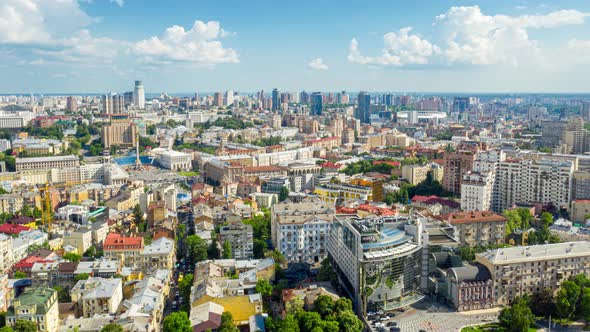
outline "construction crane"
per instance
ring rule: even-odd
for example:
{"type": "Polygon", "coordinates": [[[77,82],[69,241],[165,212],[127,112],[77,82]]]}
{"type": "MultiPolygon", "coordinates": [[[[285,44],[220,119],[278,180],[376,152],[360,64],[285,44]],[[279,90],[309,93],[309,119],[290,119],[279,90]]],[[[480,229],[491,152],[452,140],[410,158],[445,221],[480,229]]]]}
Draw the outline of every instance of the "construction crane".
{"type": "Polygon", "coordinates": [[[43,227],[46,227],[47,232],[51,232],[52,226],[52,209],[50,193],[49,194],[50,189],[63,188],[68,188],[72,186],[80,184],[84,184],[90,182],[89,180],[84,180],[82,181],[78,181],[74,183],[66,183],[51,185],[47,182],[41,187],[37,187],[41,195],[41,205],[42,203],[41,212],[41,223],[43,227]]]}

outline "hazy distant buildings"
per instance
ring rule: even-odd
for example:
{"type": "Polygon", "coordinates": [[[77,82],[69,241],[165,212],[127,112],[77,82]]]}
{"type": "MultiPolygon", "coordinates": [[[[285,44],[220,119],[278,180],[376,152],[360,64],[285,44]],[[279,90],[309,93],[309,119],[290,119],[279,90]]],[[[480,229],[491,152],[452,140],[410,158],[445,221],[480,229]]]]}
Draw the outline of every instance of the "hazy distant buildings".
{"type": "Polygon", "coordinates": [[[213,98],[213,104],[211,105],[218,107],[223,107],[223,94],[220,92],[215,92],[213,98]]]}

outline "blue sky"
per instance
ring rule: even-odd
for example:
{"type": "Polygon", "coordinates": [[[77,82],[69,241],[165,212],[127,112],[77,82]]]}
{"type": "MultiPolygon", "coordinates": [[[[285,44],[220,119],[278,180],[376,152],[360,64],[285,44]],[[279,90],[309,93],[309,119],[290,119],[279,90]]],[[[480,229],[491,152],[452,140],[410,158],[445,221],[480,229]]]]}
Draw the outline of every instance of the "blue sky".
{"type": "Polygon", "coordinates": [[[467,2],[445,1],[236,1],[42,0],[2,0],[0,8],[0,92],[119,92],[130,90],[134,79],[142,79],[148,92],[179,92],[223,90],[252,91],[263,89],[336,91],[340,90],[474,92],[590,92],[590,1],[487,1],[467,2]]]}

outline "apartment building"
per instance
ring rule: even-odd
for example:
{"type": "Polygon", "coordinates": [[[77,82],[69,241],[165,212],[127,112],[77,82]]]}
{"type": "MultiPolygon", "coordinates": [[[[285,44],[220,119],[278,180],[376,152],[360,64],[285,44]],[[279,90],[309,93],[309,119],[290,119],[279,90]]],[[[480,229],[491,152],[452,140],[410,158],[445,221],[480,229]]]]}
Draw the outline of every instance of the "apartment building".
{"type": "Polygon", "coordinates": [[[245,225],[241,223],[236,223],[223,226],[220,227],[220,243],[224,244],[226,240],[230,243],[232,251],[232,258],[237,259],[249,259],[253,258],[253,230],[251,225],[245,225]]]}
{"type": "Polygon", "coordinates": [[[12,239],[8,236],[0,233],[0,275],[6,273],[11,267],[14,261],[13,251],[12,246],[12,239]]]}
{"type": "Polygon", "coordinates": [[[416,185],[426,180],[428,172],[432,172],[433,180],[442,181],[444,176],[443,167],[437,164],[433,163],[432,164],[424,165],[415,164],[413,165],[402,165],[401,172],[402,178],[412,185],[416,185]]]}
{"type": "Polygon", "coordinates": [[[459,240],[462,245],[472,247],[478,245],[483,246],[500,244],[504,243],[504,239],[506,223],[506,218],[501,215],[488,211],[467,211],[465,212],[459,212],[451,213],[438,217],[438,219],[446,221],[454,228],[459,240]]]}
{"type": "Polygon", "coordinates": [[[143,263],[143,258],[142,254],[144,250],[144,242],[142,237],[128,237],[115,233],[109,233],[104,241],[103,250],[105,259],[119,261],[123,266],[130,267],[141,267],[143,263]]]}
{"type": "Polygon", "coordinates": [[[461,190],[461,185],[463,174],[473,170],[473,165],[475,158],[475,153],[471,150],[459,150],[455,152],[448,152],[444,154],[444,169],[443,182],[442,184],[445,189],[455,194],[460,194],[461,190]]]}
{"type": "Polygon", "coordinates": [[[461,209],[468,211],[487,211],[491,209],[494,180],[494,173],[490,172],[484,173],[472,172],[468,172],[463,175],[463,179],[461,185],[461,209]]]}
{"type": "Polygon", "coordinates": [[[112,278],[108,279],[99,277],[91,277],[86,280],[81,280],[76,283],[70,292],[72,298],[72,302],[78,303],[82,310],[82,316],[87,318],[102,314],[116,314],[123,299],[122,284],[122,279],[118,278],[112,278]]]}
{"type": "Polygon", "coordinates": [[[322,185],[316,186],[314,192],[322,201],[335,204],[348,200],[356,199],[374,201],[373,194],[373,189],[374,188],[343,183],[327,183],[322,185]]]}
{"type": "Polygon", "coordinates": [[[150,244],[145,246],[143,253],[143,271],[152,271],[160,269],[168,270],[172,270],[174,267],[176,254],[174,240],[166,237],[161,237],[154,241],[150,244]]]}
{"type": "Polygon", "coordinates": [[[570,242],[519,247],[514,247],[495,249],[476,255],[476,261],[486,267],[490,272],[494,288],[494,296],[495,305],[508,305],[516,298],[542,291],[544,289],[550,289],[554,292],[558,290],[562,282],[578,274],[590,274],[590,242],[586,241],[577,242],[570,242]]]}
{"type": "Polygon", "coordinates": [[[560,208],[568,208],[571,201],[571,190],[574,165],[571,161],[564,161],[544,159],[533,160],[531,159],[522,159],[518,160],[508,160],[498,163],[496,170],[496,176],[492,204],[492,210],[499,212],[512,207],[518,204],[528,204],[539,203],[544,204],[551,203],[560,208]]]}
{"type": "Polygon", "coordinates": [[[318,199],[309,199],[300,203],[285,203],[272,205],[271,214],[271,235],[274,247],[282,253],[288,262],[303,262],[314,263],[321,262],[327,255],[327,245],[328,235],[335,212],[334,204],[327,203],[318,199]]]}

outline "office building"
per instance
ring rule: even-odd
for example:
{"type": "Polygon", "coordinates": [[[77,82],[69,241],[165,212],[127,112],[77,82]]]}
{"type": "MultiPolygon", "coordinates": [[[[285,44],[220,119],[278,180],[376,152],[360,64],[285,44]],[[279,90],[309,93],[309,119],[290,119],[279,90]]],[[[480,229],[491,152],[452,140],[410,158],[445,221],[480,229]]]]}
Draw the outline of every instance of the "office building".
{"type": "Polygon", "coordinates": [[[583,102],[581,107],[581,111],[580,114],[582,117],[586,122],[590,122],[590,101],[586,102],[583,102]]]}
{"type": "Polygon", "coordinates": [[[577,242],[569,242],[528,246],[524,247],[513,247],[490,250],[476,255],[476,261],[486,267],[490,272],[494,288],[494,299],[495,305],[510,305],[515,298],[536,293],[548,288],[554,293],[558,290],[561,283],[566,280],[579,274],[589,275],[590,271],[590,242],[586,241],[577,242]]]}
{"type": "Polygon", "coordinates": [[[101,128],[102,134],[101,138],[104,147],[108,149],[113,145],[131,147],[135,146],[138,138],[137,127],[127,116],[121,115],[114,115],[110,117],[111,121],[109,125],[103,125],[102,130],[101,128]]]}
{"type": "Polygon", "coordinates": [[[63,169],[66,168],[80,167],[80,160],[78,156],[72,155],[65,156],[36,157],[24,158],[16,158],[16,171],[29,170],[63,169]]]}
{"type": "Polygon", "coordinates": [[[276,111],[279,110],[280,106],[279,92],[277,88],[274,88],[272,91],[272,111],[276,111]]]}
{"type": "Polygon", "coordinates": [[[354,216],[336,216],[329,233],[328,246],[328,254],[340,276],[341,284],[352,300],[356,312],[361,315],[365,315],[370,311],[376,312],[380,310],[387,311],[407,306],[423,298],[419,291],[422,266],[422,248],[418,234],[422,234],[420,222],[416,221],[414,225],[392,222],[380,218],[370,219],[364,219],[354,216]],[[414,230],[413,235],[405,231],[406,227],[414,230]]]}
{"type": "Polygon", "coordinates": [[[222,92],[215,92],[213,96],[213,99],[212,106],[221,107],[223,107],[224,106],[223,101],[223,96],[222,92]]]}
{"type": "Polygon", "coordinates": [[[360,92],[357,99],[357,111],[356,118],[360,120],[362,124],[363,123],[368,124],[370,123],[370,114],[371,96],[366,92],[360,92]]]}
{"type": "Polygon", "coordinates": [[[191,155],[184,153],[172,150],[168,150],[160,152],[156,152],[156,159],[161,167],[172,170],[181,171],[186,171],[192,169],[192,159],[191,155]]]}
{"type": "Polygon", "coordinates": [[[466,112],[469,108],[470,104],[469,101],[470,101],[469,97],[454,97],[453,102],[453,112],[462,113],[466,112]]]}
{"type": "Polygon", "coordinates": [[[322,114],[323,104],[323,96],[321,92],[315,92],[311,94],[311,110],[310,112],[312,116],[316,115],[320,115],[322,114]]]}
{"type": "Polygon", "coordinates": [[[144,88],[141,81],[136,80],[133,92],[133,101],[134,105],[140,109],[144,109],[145,107],[145,97],[144,88]]]}

